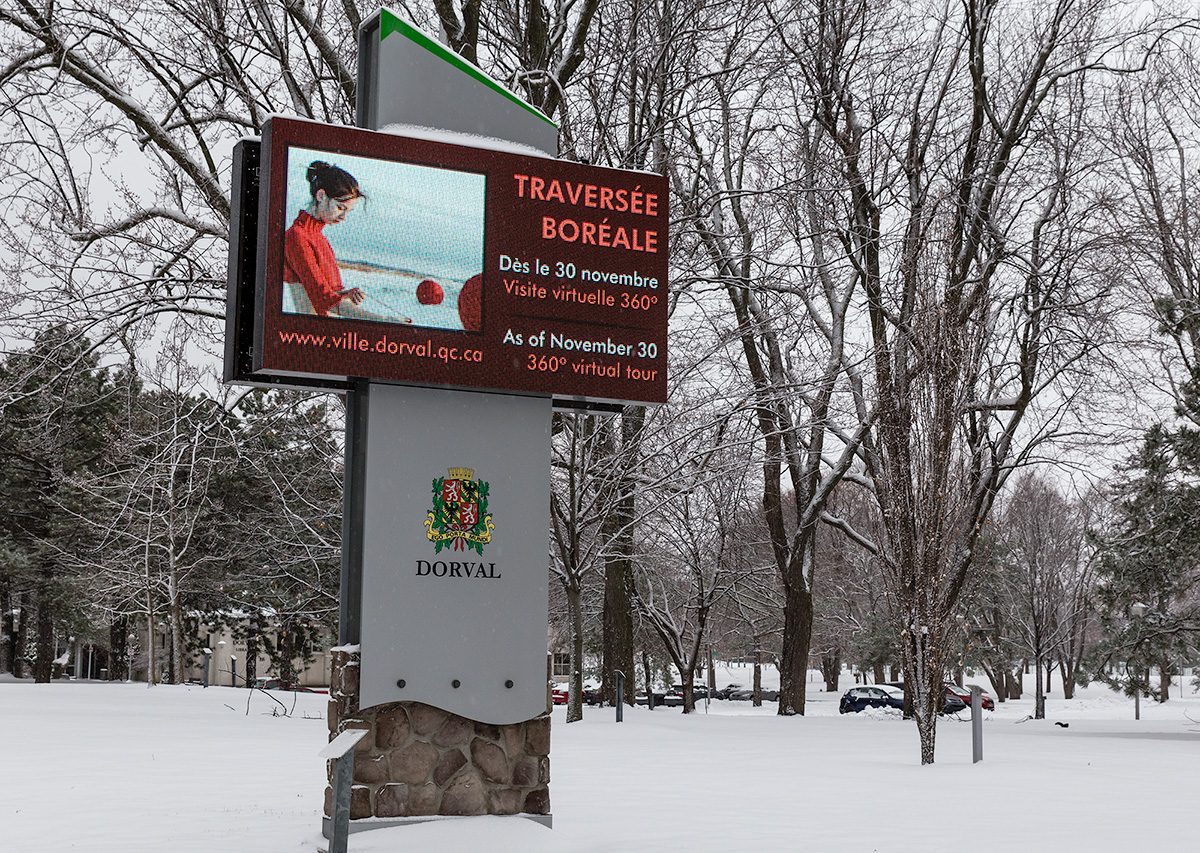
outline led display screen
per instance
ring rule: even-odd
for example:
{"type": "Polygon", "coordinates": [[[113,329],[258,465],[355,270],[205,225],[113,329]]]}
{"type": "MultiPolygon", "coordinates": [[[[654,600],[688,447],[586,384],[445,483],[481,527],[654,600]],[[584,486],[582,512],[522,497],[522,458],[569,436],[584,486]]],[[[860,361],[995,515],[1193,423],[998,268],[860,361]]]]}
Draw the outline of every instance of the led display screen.
{"type": "Polygon", "coordinates": [[[535,156],[275,117],[268,121],[263,132],[253,370],[257,375],[335,379],[359,378],[403,383],[541,394],[586,401],[662,403],[666,397],[667,197],[665,179],[654,174],[596,167],[535,156]]]}

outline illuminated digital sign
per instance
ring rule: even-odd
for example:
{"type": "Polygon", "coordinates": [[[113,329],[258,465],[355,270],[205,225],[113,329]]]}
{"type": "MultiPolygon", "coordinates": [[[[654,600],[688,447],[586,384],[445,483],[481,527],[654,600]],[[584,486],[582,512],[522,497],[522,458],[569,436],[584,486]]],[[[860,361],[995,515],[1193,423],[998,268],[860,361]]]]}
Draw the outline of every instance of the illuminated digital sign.
{"type": "Polygon", "coordinates": [[[276,117],[267,122],[263,133],[252,373],[286,384],[289,378],[343,381],[349,377],[412,384],[552,395],[573,400],[661,403],[666,399],[667,239],[667,186],[660,175],[588,166],[549,158],[276,117]]]}

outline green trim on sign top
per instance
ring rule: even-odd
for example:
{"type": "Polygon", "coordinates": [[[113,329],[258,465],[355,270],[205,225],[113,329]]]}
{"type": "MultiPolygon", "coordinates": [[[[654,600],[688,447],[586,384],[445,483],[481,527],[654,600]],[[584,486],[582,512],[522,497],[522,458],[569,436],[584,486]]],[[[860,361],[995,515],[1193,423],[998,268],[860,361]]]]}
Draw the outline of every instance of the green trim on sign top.
{"type": "Polygon", "coordinates": [[[397,32],[458,69],[557,129],[557,123],[485,74],[476,67],[386,9],[381,9],[380,34],[380,42],[393,32],[397,32]]]}

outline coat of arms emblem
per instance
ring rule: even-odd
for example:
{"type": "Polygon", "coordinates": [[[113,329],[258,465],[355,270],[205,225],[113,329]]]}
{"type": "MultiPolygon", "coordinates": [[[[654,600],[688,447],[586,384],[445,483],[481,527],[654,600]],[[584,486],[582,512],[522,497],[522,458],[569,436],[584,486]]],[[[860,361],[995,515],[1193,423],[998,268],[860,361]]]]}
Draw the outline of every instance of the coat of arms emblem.
{"type": "Polygon", "coordinates": [[[484,545],[489,543],[494,526],[488,510],[489,483],[474,479],[474,469],[453,467],[448,469],[448,477],[436,479],[432,482],[433,508],[428,512],[424,525],[427,531],[427,538],[435,544],[435,553],[439,553],[449,542],[454,550],[474,550],[482,556],[484,545]]]}

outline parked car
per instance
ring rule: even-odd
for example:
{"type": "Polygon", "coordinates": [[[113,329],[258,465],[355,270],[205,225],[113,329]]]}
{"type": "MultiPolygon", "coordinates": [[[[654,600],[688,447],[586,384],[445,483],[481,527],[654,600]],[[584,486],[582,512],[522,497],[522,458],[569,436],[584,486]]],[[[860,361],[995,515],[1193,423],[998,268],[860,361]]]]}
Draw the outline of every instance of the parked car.
{"type": "MultiPolygon", "coordinates": [[[[956,696],[969,707],[971,703],[971,688],[975,685],[969,685],[962,687],[952,683],[945,683],[946,691],[956,696]]],[[[981,705],[984,710],[994,710],[995,703],[992,697],[985,692],[981,693],[981,705]]]]}
{"type": "MultiPolygon", "coordinates": [[[[676,697],[678,701],[674,704],[683,705],[683,685],[679,684],[674,684],[666,692],[667,704],[670,706],[672,697],[676,697]]],[[[693,699],[697,702],[703,701],[709,694],[707,686],[702,684],[693,684],[693,699]]]]}
{"type": "Polygon", "coordinates": [[[568,690],[564,688],[552,687],[551,692],[552,702],[556,705],[565,705],[568,703],[569,695],[568,690]]]}
{"type": "Polygon", "coordinates": [[[941,714],[954,714],[969,709],[969,704],[950,691],[946,691],[944,705],[941,714]]]}
{"type": "Polygon", "coordinates": [[[879,685],[851,688],[841,698],[839,705],[839,713],[858,713],[869,707],[903,709],[903,691],[896,688],[891,688],[879,685]]]}
{"type": "Polygon", "coordinates": [[[313,693],[319,693],[328,694],[328,689],[312,688],[274,678],[256,678],[254,688],[262,690],[280,690],[296,692],[313,693]]]}
{"type": "MultiPolygon", "coordinates": [[[[940,714],[954,714],[962,711],[969,707],[969,702],[964,702],[961,698],[950,691],[949,687],[953,685],[944,684],[944,702],[940,714]]],[[[904,687],[904,682],[890,682],[885,685],[876,685],[883,686],[893,687],[903,691],[904,687]]]]}
{"type": "MultiPolygon", "coordinates": [[[[654,707],[660,707],[666,704],[666,694],[657,691],[652,693],[654,707]]],[[[648,705],[648,700],[646,694],[639,694],[635,696],[635,705],[648,705]]]]}
{"type": "Polygon", "coordinates": [[[599,687],[585,685],[583,689],[582,696],[583,703],[590,706],[598,706],[602,704],[602,695],[599,687]]]}
{"type": "Polygon", "coordinates": [[[743,689],[743,685],[736,683],[731,683],[715,690],[713,696],[717,699],[726,700],[730,698],[730,693],[743,689]]]}
{"type": "MultiPolygon", "coordinates": [[[[727,698],[733,700],[744,701],[753,699],[753,689],[747,687],[735,690],[730,692],[727,698]]],[[[761,691],[761,699],[765,702],[773,702],[778,701],[778,690],[763,688],[761,691]]]]}

